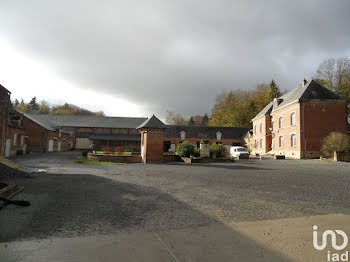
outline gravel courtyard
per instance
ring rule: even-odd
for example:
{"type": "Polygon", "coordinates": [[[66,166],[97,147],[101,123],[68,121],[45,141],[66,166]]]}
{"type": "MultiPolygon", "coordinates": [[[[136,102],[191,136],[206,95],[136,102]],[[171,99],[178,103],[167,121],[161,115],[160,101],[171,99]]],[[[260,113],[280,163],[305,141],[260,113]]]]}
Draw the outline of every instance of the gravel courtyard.
{"type": "Polygon", "coordinates": [[[31,208],[21,208],[9,205],[0,212],[0,240],[7,241],[22,238],[83,235],[99,233],[106,234],[123,230],[134,230],[143,229],[147,230],[181,228],[201,225],[219,221],[252,221],[339,213],[350,214],[350,163],[323,162],[316,160],[242,160],[231,163],[198,164],[186,165],[181,163],[161,164],[139,164],[100,166],[77,164],[72,162],[79,152],[42,154],[20,157],[13,160],[23,166],[44,168],[52,173],[46,174],[38,174],[17,178],[11,177],[1,178],[3,182],[14,183],[25,186],[25,192],[20,196],[32,202],[31,208]],[[5,223],[7,216],[11,217],[11,223],[5,223]]]}
{"type": "Polygon", "coordinates": [[[127,232],[189,229],[208,225],[248,222],[262,222],[270,220],[333,214],[350,215],[350,163],[323,162],[318,160],[240,160],[233,163],[220,163],[186,165],[182,163],[158,164],[136,164],[105,166],[86,165],[74,163],[74,159],[80,152],[57,153],[29,155],[12,159],[17,163],[27,167],[36,167],[46,169],[50,173],[32,174],[27,177],[0,177],[1,182],[23,185],[26,190],[16,198],[25,198],[31,202],[31,207],[25,208],[8,205],[0,211],[0,242],[39,238],[87,236],[116,234],[122,232],[127,232]]]}

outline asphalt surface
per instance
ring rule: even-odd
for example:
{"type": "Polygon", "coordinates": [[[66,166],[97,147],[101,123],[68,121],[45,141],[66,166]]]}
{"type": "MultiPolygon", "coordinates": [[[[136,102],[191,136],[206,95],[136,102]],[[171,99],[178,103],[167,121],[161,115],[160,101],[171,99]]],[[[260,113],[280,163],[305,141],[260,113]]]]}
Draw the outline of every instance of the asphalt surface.
{"type": "Polygon", "coordinates": [[[137,164],[106,166],[94,166],[74,163],[74,158],[80,153],[76,152],[41,154],[18,157],[14,161],[27,167],[35,167],[47,169],[50,174],[33,174],[29,176],[0,176],[0,182],[23,185],[26,190],[16,198],[24,198],[33,204],[26,208],[14,206],[7,206],[0,211],[0,242],[27,239],[82,236],[101,234],[112,234],[120,232],[131,232],[141,230],[149,231],[171,229],[183,229],[218,223],[266,220],[341,213],[350,215],[350,163],[323,162],[318,160],[241,160],[234,163],[221,163],[185,165],[181,163],[161,164],[137,164]]]}

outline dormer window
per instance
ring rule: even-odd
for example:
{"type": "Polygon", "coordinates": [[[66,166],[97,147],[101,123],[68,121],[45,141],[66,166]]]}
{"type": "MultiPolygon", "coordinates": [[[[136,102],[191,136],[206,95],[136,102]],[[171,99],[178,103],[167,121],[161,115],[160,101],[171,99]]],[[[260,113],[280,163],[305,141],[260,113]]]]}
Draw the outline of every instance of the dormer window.
{"type": "Polygon", "coordinates": [[[222,136],[222,133],[221,132],[217,132],[216,135],[217,140],[220,141],[222,136]]]}
{"type": "Polygon", "coordinates": [[[181,140],[184,140],[185,138],[186,132],[185,131],[181,131],[180,134],[181,140]]]}

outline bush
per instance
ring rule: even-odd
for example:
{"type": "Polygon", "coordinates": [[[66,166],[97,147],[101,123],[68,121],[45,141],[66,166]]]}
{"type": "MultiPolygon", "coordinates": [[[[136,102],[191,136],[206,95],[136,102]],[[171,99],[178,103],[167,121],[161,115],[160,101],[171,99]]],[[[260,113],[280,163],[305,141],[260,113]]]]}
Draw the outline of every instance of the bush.
{"type": "Polygon", "coordinates": [[[105,154],[110,154],[114,153],[114,148],[107,146],[103,147],[102,151],[103,150],[105,154]]]}
{"type": "Polygon", "coordinates": [[[18,149],[20,150],[17,150],[15,154],[18,155],[23,155],[23,153],[24,153],[22,149],[18,149]]]}
{"type": "Polygon", "coordinates": [[[200,149],[196,149],[195,147],[193,155],[195,157],[200,157],[200,149]]]}
{"type": "Polygon", "coordinates": [[[343,152],[350,151],[350,137],[347,135],[343,133],[336,132],[332,132],[324,139],[323,144],[321,151],[326,155],[324,156],[332,156],[334,152],[338,152],[339,153],[343,152]]]}
{"type": "Polygon", "coordinates": [[[227,149],[221,144],[212,144],[210,147],[210,153],[213,158],[222,158],[226,156],[227,154],[227,149]]]}
{"type": "Polygon", "coordinates": [[[126,151],[123,146],[116,146],[115,148],[115,152],[126,152],[126,151]]]}
{"type": "Polygon", "coordinates": [[[82,154],[83,157],[86,158],[87,158],[88,152],[90,151],[83,151],[82,154]]]}
{"type": "Polygon", "coordinates": [[[191,157],[189,156],[194,155],[195,145],[192,144],[187,141],[184,141],[177,146],[176,151],[177,155],[179,155],[181,157],[191,157]]]}

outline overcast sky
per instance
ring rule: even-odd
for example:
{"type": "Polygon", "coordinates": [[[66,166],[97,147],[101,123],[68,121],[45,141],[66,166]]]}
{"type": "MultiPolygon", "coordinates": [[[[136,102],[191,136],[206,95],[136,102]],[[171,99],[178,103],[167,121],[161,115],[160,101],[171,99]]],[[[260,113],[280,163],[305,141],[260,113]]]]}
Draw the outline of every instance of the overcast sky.
{"type": "Polygon", "coordinates": [[[104,110],[108,115],[121,116],[148,116],[154,113],[162,117],[169,110],[189,115],[211,112],[217,94],[224,90],[254,88],[259,82],[269,82],[273,77],[283,90],[295,88],[304,77],[310,78],[322,60],[329,57],[350,56],[350,0],[295,0],[291,1],[231,0],[172,0],[125,1],[111,0],[83,0],[79,1],[69,0],[52,1],[46,0],[0,0],[0,83],[11,90],[14,98],[29,100],[33,95],[53,103],[69,102],[93,110],[104,110]]]}

